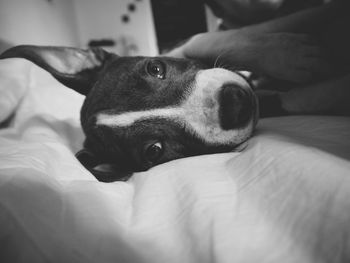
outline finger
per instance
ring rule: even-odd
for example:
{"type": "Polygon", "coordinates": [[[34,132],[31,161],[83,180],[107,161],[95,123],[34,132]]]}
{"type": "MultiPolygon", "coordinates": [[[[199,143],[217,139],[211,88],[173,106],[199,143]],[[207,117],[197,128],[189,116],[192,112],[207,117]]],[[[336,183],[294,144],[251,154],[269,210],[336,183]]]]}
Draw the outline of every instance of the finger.
{"type": "Polygon", "coordinates": [[[297,38],[300,42],[301,43],[309,45],[313,45],[315,46],[319,45],[319,41],[315,38],[309,35],[300,34],[302,35],[298,35],[297,38]]]}
{"type": "Polygon", "coordinates": [[[314,73],[323,74],[329,74],[332,72],[332,68],[330,64],[326,60],[314,58],[315,59],[309,59],[299,66],[296,68],[299,70],[306,70],[314,73]]]}
{"type": "Polygon", "coordinates": [[[288,80],[292,82],[299,83],[307,83],[314,79],[314,75],[312,73],[306,70],[296,70],[292,72],[289,73],[291,73],[288,80]]]}
{"type": "Polygon", "coordinates": [[[276,75],[272,77],[279,79],[292,82],[293,83],[305,83],[310,82],[313,78],[313,74],[310,72],[306,70],[302,69],[292,69],[294,70],[289,70],[284,72],[284,74],[281,74],[277,76],[276,75]]]}
{"type": "Polygon", "coordinates": [[[176,48],[172,50],[171,51],[161,55],[162,56],[172,57],[181,58],[185,58],[185,56],[183,52],[182,48],[176,48]]]}
{"type": "Polygon", "coordinates": [[[305,48],[303,54],[304,52],[305,57],[324,57],[325,55],[325,53],[323,49],[318,47],[312,46],[305,48]]]}

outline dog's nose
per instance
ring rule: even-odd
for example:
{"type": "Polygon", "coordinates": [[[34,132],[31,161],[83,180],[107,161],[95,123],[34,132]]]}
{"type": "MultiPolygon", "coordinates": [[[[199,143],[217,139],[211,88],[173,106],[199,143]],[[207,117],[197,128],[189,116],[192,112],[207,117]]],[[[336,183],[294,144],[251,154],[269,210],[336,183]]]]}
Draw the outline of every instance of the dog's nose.
{"type": "Polygon", "coordinates": [[[233,84],[224,84],[220,91],[219,98],[219,103],[220,105],[219,110],[220,124],[223,130],[227,130],[239,128],[245,125],[250,119],[252,115],[253,111],[253,105],[251,95],[248,91],[241,87],[237,85],[233,84]]]}

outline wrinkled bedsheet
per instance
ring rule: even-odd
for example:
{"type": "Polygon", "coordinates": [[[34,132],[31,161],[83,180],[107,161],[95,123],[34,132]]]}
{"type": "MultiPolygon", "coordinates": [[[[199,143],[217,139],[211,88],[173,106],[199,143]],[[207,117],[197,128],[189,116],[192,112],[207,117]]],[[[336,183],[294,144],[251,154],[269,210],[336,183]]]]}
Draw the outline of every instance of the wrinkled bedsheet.
{"type": "Polygon", "coordinates": [[[83,97],[64,87],[45,72],[28,62],[18,59],[0,61],[0,122],[16,112],[9,127],[0,129],[0,262],[148,262],[152,263],[209,262],[350,262],[350,118],[325,116],[294,116],[260,120],[256,133],[244,151],[194,157],[177,160],[158,166],[146,172],[136,173],[128,182],[99,183],[73,156],[81,147],[84,137],[80,128],[79,113],[83,97]]]}

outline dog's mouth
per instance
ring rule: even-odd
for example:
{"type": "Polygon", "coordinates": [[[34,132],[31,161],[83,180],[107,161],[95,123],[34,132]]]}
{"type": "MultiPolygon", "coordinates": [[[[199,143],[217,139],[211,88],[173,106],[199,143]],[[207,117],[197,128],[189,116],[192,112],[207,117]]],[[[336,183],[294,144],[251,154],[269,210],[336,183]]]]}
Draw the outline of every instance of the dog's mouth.
{"type": "Polygon", "coordinates": [[[221,89],[219,93],[219,116],[221,128],[224,130],[228,130],[240,128],[246,126],[251,119],[254,113],[254,96],[248,90],[243,88],[238,85],[234,84],[225,84],[221,89]]]}
{"type": "Polygon", "coordinates": [[[93,152],[89,150],[84,148],[77,153],[76,157],[84,167],[92,173],[99,181],[104,182],[123,181],[127,181],[131,177],[132,173],[122,170],[113,163],[106,163],[101,161],[93,152]]]}

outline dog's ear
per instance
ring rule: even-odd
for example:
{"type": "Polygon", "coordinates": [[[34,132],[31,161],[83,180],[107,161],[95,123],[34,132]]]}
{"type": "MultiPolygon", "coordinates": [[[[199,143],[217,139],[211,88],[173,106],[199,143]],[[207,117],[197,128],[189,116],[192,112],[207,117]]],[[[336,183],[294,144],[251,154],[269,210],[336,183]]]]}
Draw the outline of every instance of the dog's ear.
{"type": "Polygon", "coordinates": [[[83,95],[87,95],[93,85],[96,81],[98,76],[104,67],[106,63],[113,55],[113,54],[107,52],[100,48],[93,48],[85,50],[77,48],[67,47],[34,46],[30,45],[21,45],[9,49],[0,55],[0,59],[11,58],[24,58],[29,60],[51,73],[56,79],[66,86],[73,89],[83,95]]]}
{"type": "Polygon", "coordinates": [[[125,181],[131,177],[132,173],[126,171],[115,165],[108,164],[101,162],[97,156],[96,156],[90,151],[86,149],[81,149],[76,155],[76,157],[85,168],[95,176],[98,180],[102,182],[125,181]]]}

